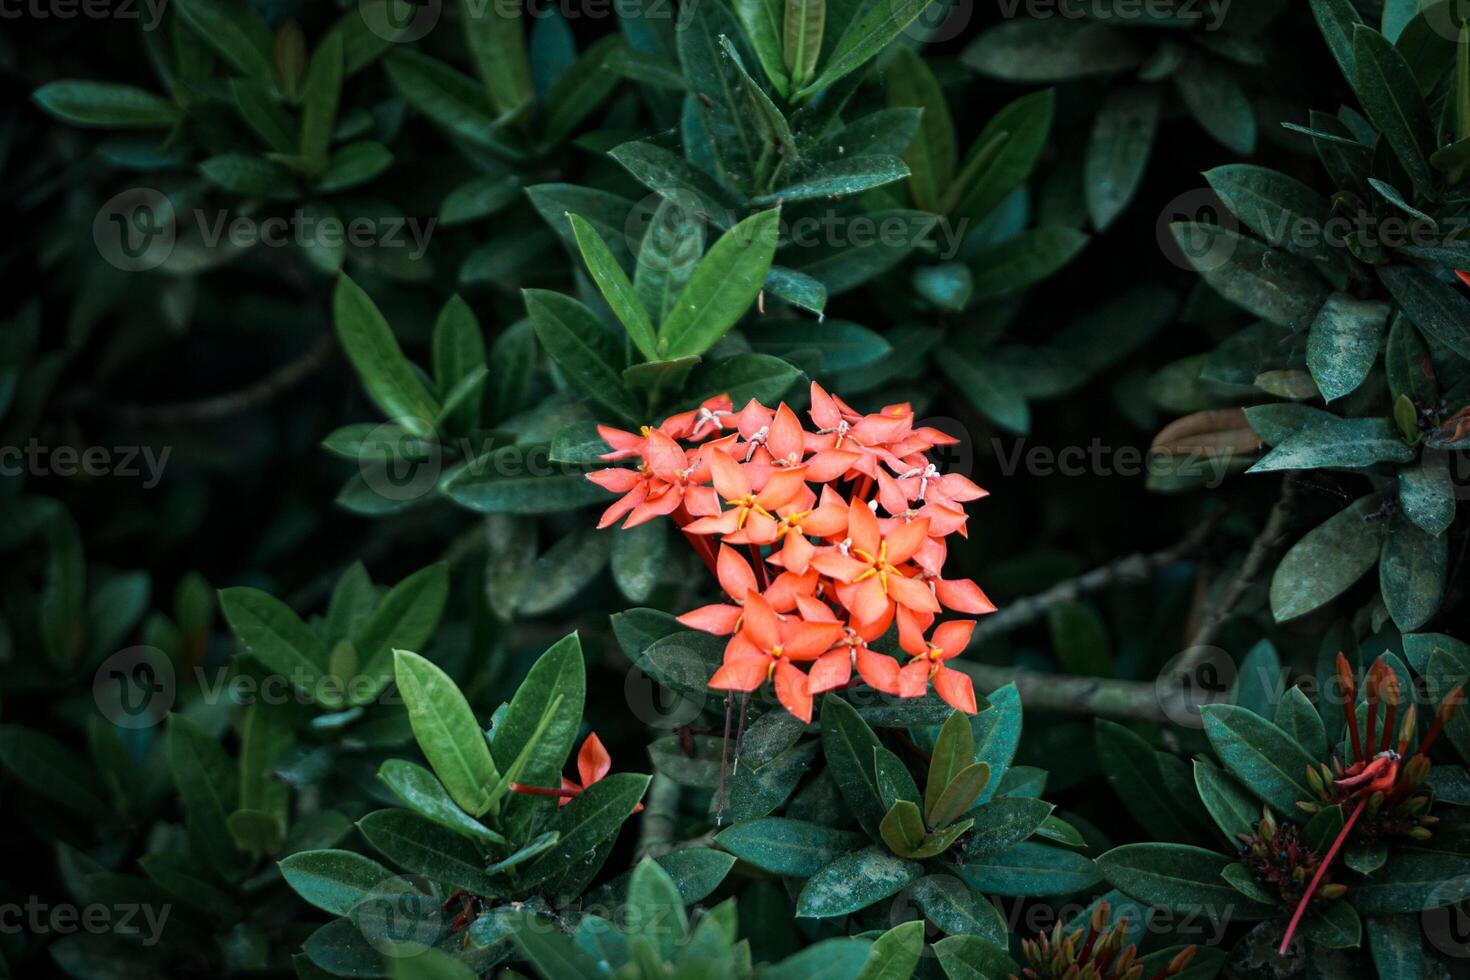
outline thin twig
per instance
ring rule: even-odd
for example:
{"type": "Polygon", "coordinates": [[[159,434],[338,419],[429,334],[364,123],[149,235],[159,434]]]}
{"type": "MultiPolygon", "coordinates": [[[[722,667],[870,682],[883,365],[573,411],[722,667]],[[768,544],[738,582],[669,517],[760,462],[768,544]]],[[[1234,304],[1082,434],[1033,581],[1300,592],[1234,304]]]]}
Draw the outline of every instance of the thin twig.
{"type": "Polygon", "coordinates": [[[297,358],[281,366],[256,382],[238,390],[198,401],[158,405],[114,405],[107,408],[108,412],[124,422],[154,424],[172,424],[218,420],[246,412],[270,401],[283,392],[293,387],[327,362],[335,346],[332,332],[326,331],[297,358]]]}
{"type": "Polygon", "coordinates": [[[1028,710],[1055,711],[1077,714],[1159,722],[1170,720],[1153,682],[1129,681],[1050,673],[1012,666],[981,664],[956,658],[946,663],[967,674],[982,691],[989,692],[1011,683],[1017,686],[1023,706],[1028,710]]]}
{"type": "Polygon", "coordinates": [[[1224,515],[1223,508],[1198,526],[1185,538],[1169,548],[1149,554],[1137,553],[1120,558],[1077,577],[1060,583],[1038,594],[1018,600],[1002,610],[984,618],[973,632],[971,647],[1028,625],[1045,616],[1052,607],[1116,585],[1131,584],[1147,581],[1158,570],[1192,555],[1202,547],[1224,515]]]}
{"type": "Polygon", "coordinates": [[[1206,614],[1175,667],[1176,672],[1189,673],[1203,661],[1220,630],[1246,592],[1265,571],[1268,562],[1286,534],[1295,502],[1296,483],[1288,476],[1283,482],[1280,494],[1261,531],[1253,541],[1236,575],[1206,614]]]}

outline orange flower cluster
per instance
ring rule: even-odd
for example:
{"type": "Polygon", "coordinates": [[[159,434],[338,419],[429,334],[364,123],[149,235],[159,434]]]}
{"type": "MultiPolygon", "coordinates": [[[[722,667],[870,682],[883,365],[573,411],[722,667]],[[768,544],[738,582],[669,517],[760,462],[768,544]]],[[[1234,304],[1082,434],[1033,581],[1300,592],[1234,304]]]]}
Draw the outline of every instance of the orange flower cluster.
{"type": "Polygon", "coordinates": [[[722,665],[708,683],[715,690],[752,691],[771,681],[780,704],[802,721],[811,721],[813,695],[850,685],[853,671],[871,687],[899,697],[921,697],[930,687],[956,709],[974,714],[976,702],[970,678],[944,664],[967,647],[975,620],[936,621],[944,610],[980,616],[996,609],[974,581],[943,578],[947,536],[966,533],[965,503],[987,494],[963,475],[941,473],[926,453],[956,440],[937,429],[917,425],[908,403],[863,416],[813,382],[809,429],[785,403],[773,410],[752,400],[737,413],[726,395],[637,433],[598,427],[611,450],[600,458],[612,462],[636,459],[636,468],[612,467],[587,474],[594,483],[623,496],[604,512],[599,528],[622,521],[625,529],[663,515],[672,518],[717,578],[729,601],[698,608],[679,618],[689,627],[729,638],[722,665]],[[870,648],[895,622],[907,665],[870,648]]]}

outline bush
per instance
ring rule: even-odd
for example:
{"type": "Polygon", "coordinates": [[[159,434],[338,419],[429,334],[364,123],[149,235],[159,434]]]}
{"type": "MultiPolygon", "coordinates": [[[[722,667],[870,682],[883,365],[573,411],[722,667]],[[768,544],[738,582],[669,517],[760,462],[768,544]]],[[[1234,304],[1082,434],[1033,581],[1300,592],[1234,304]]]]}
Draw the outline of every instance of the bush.
{"type": "Polygon", "coordinates": [[[32,103],[5,112],[0,157],[16,216],[2,262],[14,297],[0,341],[0,717],[6,869],[0,971],[14,977],[575,977],[1088,978],[1462,975],[1470,884],[1470,740],[1461,493],[1470,432],[1470,31],[1461,0],[963,3],[712,0],[567,4],[178,0],[166,6],[30,4],[0,42],[0,67],[32,103]]]}

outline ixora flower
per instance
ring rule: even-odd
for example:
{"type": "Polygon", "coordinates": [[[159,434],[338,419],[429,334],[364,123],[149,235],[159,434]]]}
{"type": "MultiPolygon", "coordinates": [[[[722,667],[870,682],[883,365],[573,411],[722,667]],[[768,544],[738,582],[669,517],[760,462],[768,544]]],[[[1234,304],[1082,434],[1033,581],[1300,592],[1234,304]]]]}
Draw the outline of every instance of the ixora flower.
{"type": "Polygon", "coordinates": [[[1391,655],[1381,656],[1370,665],[1360,687],[1349,659],[1339,653],[1335,671],[1342,702],[1337,732],[1299,688],[1285,691],[1272,721],[1246,705],[1212,704],[1202,709],[1205,733],[1224,768],[1200,758],[1194,768],[1198,800],[1236,850],[1226,854],[1185,843],[1129,843],[1099,856],[1097,865],[1113,885],[1131,898],[1179,912],[1204,912],[1220,919],[1273,921],[1280,956],[1301,936],[1309,951],[1359,946],[1365,926],[1385,928],[1388,920],[1452,905],[1470,897],[1470,837],[1459,820],[1442,822],[1430,812],[1436,796],[1429,755],[1462,703],[1461,687],[1451,687],[1436,704],[1432,721],[1424,727],[1414,704],[1404,705],[1409,687],[1408,669],[1391,655]]]}
{"type": "Polygon", "coordinates": [[[813,694],[849,686],[853,675],[879,691],[906,698],[923,696],[930,688],[956,709],[973,715],[978,706],[970,677],[947,664],[966,649],[975,621],[938,621],[946,609],[977,616],[996,609],[974,581],[943,577],[947,535],[966,532],[965,504],[987,494],[962,475],[941,473],[925,453],[954,439],[937,430],[916,425],[910,405],[894,404],[864,416],[814,383],[811,388],[810,430],[785,403],[773,409],[752,400],[736,412],[725,395],[636,433],[598,427],[611,450],[601,458],[620,465],[589,472],[588,479],[623,496],[605,512],[598,527],[635,525],[659,516],[670,516],[718,580],[729,601],[700,607],[679,617],[683,625],[729,639],[721,666],[708,682],[716,690],[750,692],[770,682],[780,703],[795,717],[810,722],[813,694]],[[896,620],[907,665],[874,648],[896,620]]]}
{"type": "Polygon", "coordinates": [[[1297,804],[1305,812],[1318,813],[1325,807],[1340,807],[1347,816],[1298,901],[1279,950],[1284,954],[1335,857],[1357,827],[1359,840],[1374,841],[1393,836],[1422,842],[1433,836],[1430,828],[1438,819],[1427,814],[1433,797],[1423,788],[1431,767],[1427,754],[1462,701],[1462,688],[1457,686],[1442,699],[1433,724],[1410,757],[1409,749],[1418,731],[1415,706],[1409,705],[1395,741],[1395,715],[1403,698],[1398,676],[1383,657],[1376,659],[1363,684],[1367,707],[1366,728],[1360,733],[1355,704],[1355,678],[1346,657],[1339,652],[1336,665],[1340,688],[1344,691],[1348,727],[1353,751],[1353,762],[1344,768],[1335,756],[1331,768],[1307,769],[1307,778],[1318,799],[1297,804]],[[1376,722],[1380,702],[1387,706],[1380,737],[1376,722]]]}
{"type": "MultiPolygon", "coordinates": [[[[1177,952],[1168,951],[1170,959],[1160,967],[1150,970],[1139,957],[1136,945],[1127,942],[1129,919],[1122,918],[1110,924],[1111,908],[1108,902],[1102,901],[1094,907],[1085,929],[1067,932],[1059,921],[1048,934],[1044,932],[1034,939],[1022,939],[1021,944],[1025,964],[1019,976],[1028,980],[1164,980],[1182,973],[1195,958],[1198,947],[1191,945],[1177,952]]],[[[1010,980],[1020,980],[1016,974],[1010,974],[1010,980]]]]}
{"type": "MultiPolygon", "coordinates": [[[[590,732],[578,752],[576,765],[581,783],[562,777],[560,789],[525,785],[513,781],[508,788],[513,792],[525,795],[559,797],[559,805],[564,806],[594,783],[601,781],[610,773],[612,766],[611,756],[595,732],[590,732]]],[[[633,813],[641,812],[644,804],[640,803],[634,808],[633,813]]]]}

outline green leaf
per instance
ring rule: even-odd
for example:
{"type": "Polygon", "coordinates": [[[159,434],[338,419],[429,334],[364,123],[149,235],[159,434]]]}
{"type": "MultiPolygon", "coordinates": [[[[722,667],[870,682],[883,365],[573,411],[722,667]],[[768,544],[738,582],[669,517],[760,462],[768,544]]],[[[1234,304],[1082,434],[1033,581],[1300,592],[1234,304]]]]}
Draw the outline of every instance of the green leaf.
{"type": "Polygon", "coordinates": [[[904,895],[914,903],[928,920],[950,935],[975,935],[996,943],[1005,943],[1007,926],[998,908],[984,896],[978,895],[952,874],[928,874],[905,890],[904,895]]]}
{"type": "Polygon", "coordinates": [[[611,566],[614,580],[625,597],[634,603],[646,601],[659,581],[668,560],[668,535],[666,526],[661,522],[655,521],[624,530],[616,536],[612,547],[611,566]]]}
{"type": "Polygon", "coordinates": [[[1093,21],[1077,21],[1067,18],[1015,18],[987,30],[964,50],[961,59],[969,67],[985,75],[1013,82],[1043,83],[1110,74],[1136,67],[1153,48],[1138,38],[1138,31],[1119,29],[1093,21]]]}
{"type": "Polygon", "coordinates": [[[938,359],[938,367],[956,386],[976,409],[1004,429],[1013,433],[1024,434],[1029,430],[1030,414],[1026,399],[1012,382],[985,362],[987,351],[977,350],[972,344],[947,350],[945,357],[938,359]]]}
{"type": "Polygon", "coordinates": [[[179,121],[180,111],[176,105],[158,95],[133,86],[112,83],[77,80],[62,80],[41,86],[32,95],[33,101],[47,113],[71,125],[101,128],[163,128],[172,126],[179,121]]]}
{"type": "Polygon", "coordinates": [[[542,977],[572,980],[601,980],[605,976],[597,962],[561,931],[561,927],[553,921],[535,914],[528,908],[514,914],[518,920],[507,930],[521,953],[542,977]]]}
{"type": "Polygon", "coordinates": [[[415,737],[433,769],[454,801],[471,816],[480,817],[490,808],[490,791],[498,781],[499,774],[479,726],[468,703],[453,681],[436,666],[417,654],[402,650],[394,650],[396,682],[404,701],[415,737]]]}
{"type": "Polygon", "coordinates": [[[900,46],[895,51],[887,72],[888,104],[895,107],[915,106],[923,110],[919,131],[902,155],[910,171],[910,186],[915,204],[923,210],[935,212],[941,197],[953,179],[956,162],[956,144],[953,120],[938,81],[924,60],[912,49],[900,46]]]}
{"type": "Polygon", "coordinates": [[[1413,72],[1403,57],[1383,35],[1369,27],[1356,24],[1353,29],[1353,53],[1356,66],[1355,86],[1366,114],[1381,133],[1422,196],[1433,197],[1433,177],[1427,159],[1434,149],[1434,128],[1413,72]]]}
{"type": "Polygon", "coordinates": [[[359,141],[342,147],[332,154],[325,168],[317,178],[314,185],[317,191],[324,193],[333,193],[355,187],[375,178],[390,166],[394,159],[392,153],[381,144],[373,141],[359,141]]]}
{"type": "Polygon", "coordinates": [[[818,942],[776,964],[761,968],[761,980],[845,980],[856,976],[866,964],[872,944],[862,939],[850,938],[834,938],[818,942]]]}
{"type": "Polygon", "coordinates": [[[1346,898],[1361,914],[1370,917],[1419,912],[1434,908],[1444,908],[1461,902],[1470,896],[1470,861],[1463,856],[1428,850],[1403,850],[1394,854],[1389,862],[1365,881],[1354,885],[1346,898]]]}
{"type": "Polygon", "coordinates": [[[1249,98],[1231,73],[1207,58],[1197,55],[1186,59],[1173,76],[1180,97],[1193,116],[1211,136],[1236,153],[1247,155],[1254,153],[1258,128],[1249,98]]]}
{"type": "Polygon", "coordinates": [[[1399,265],[1390,265],[1379,268],[1379,277],[1405,314],[1419,329],[1463,358],[1470,359],[1470,303],[1452,286],[1417,268],[1399,265]]]}
{"type": "Polygon", "coordinates": [[[1184,801],[1175,801],[1165,783],[1159,757],[1155,750],[1138,735],[1116,723],[1100,719],[1095,724],[1098,762],[1110,785],[1127,810],[1154,837],[1177,841],[1193,841],[1195,837],[1181,811],[1184,801]]]}
{"type": "Polygon", "coordinates": [[[441,562],[426,567],[406,577],[391,589],[378,605],[354,641],[361,666],[347,693],[350,704],[365,704],[373,700],[393,676],[395,649],[421,649],[434,634],[446,604],[449,586],[447,565],[441,562]]]}
{"type": "Polygon", "coordinates": [[[638,298],[655,323],[661,323],[672,309],[704,251],[705,223],[688,208],[664,198],[659,203],[645,232],[638,252],[634,277],[634,287],[638,298]]]}
{"type": "Polygon", "coordinates": [[[453,135],[478,146],[504,150],[506,144],[499,131],[496,113],[474,80],[442,61],[411,50],[393,52],[384,62],[386,73],[393,84],[406,101],[433,122],[453,135]]]}
{"type": "Polygon", "coordinates": [[[1370,494],[1359,499],[1302,537],[1282,558],[1273,575],[1270,588],[1270,602],[1274,618],[1280,623],[1309,613],[1335,598],[1350,587],[1378,561],[1382,526],[1368,521],[1368,516],[1377,510],[1380,502],[1377,495],[1370,494]]]}
{"type": "Polygon", "coordinates": [[[1221,761],[1246,788],[1281,814],[1295,816],[1297,802],[1312,799],[1314,795],[1306,783],[1306,770],[1317,762],[1298,743],[1273,723],[1248,710],[1232,705],[1214,704],[1201,708],[1205,732],[1221,761]]]}
{"type": "Polygon", "coordinates": [[[440,484],[440,490],[462,506],[484,513],[517,514],[546,514],[577,509],[592,503],[610,503],[607,492],[586,479],[584,471],[545,466],[550,454],[546,447],[505,446],[492,451],[446,474],[440,484]]]}
{"type": "Polygon", "coordinates": [[[1181,222],[1170,225],[1171,231],[1186,261],[1201,274],[1209,285],[1231,302],[1273,323],[1301,331],[1309,327],[1331,290],[1305,261],[1215,225],[1181,222]]]}
{"type": "Polygon", "coordinates": [[[1445,593],[1449,560],[1449,538],[1443,535],[1436,537],[1424,531],[1409,521],[1400,519],[1383,541],[1380,565],[1380,590],[1389,613],[1400,632],[1412,632],[1420,628],[1434,616],[1445,593]]]}
{"type": "Polygon", "coordinates": [[[1356,86],[1358,81],[1358,72],[1354,44],[1354,28],[1363,23],[1351,0],[1310,0],[1311,8],[1323,37],[1349,83],[1356,86]]]}
{"type": "Polygon", "coordinates": [[[1157,130],[1162,101],[1158,87],[1136,85],[1111,88],[1094,120],[1084,159],[1084,192],[1089,215],[1095,228],[1103,231],[1123,212],[1141,184],[1157,130]]]}
{"type": "Polygon", "coordinates": [[[545,350],[555,361],[571,384],[594,401],[626,419],[637,419],[642,413],[621,379],[622,363],[620,344],[586,307],[571,297],[545,290],[529,289],[524,291],[526,307],[538,339],[545,350]]]}
{"type": "Polygon", "coordinates": [[[384,762],[378,771],[378,777],[411,809],[439,825],[491,845],[502,845],[506,843],[505,838],[468,815],[451,798],[438,778],[426,769],[406,760],[391,759],[384,762]]]}
{"type": "Polygon", "coordinates": [[[535,99],[523,27],[521,6],[492,3],[476,5],[466,3],[461,8],[466,39],[491,103],[499,114],[513,114],[529,106],[535,99]]]}
{"type": "Polygon", "coordinates": [[[591,44],[561,76],[548,94],[543,112],[543,141],[552,145],[562,142],[594,111],[605,101],[619,83],[619,75],[609,67],[618,54],[625,49],[625,41],[617,35],[606,35],[591,44]]]}
{"type": "Polygon", "coordinates": [[[224,189],[244,196],[285,200],[299,196],[300,191],[296,182],[285,168],[267,159],[239,153],[228,153],[208,158],[199,164],[199,172],[212,183],[224,189]]]}
{"type": "MultiPolygon", "coordinates": [[[[1374,966],[1379,977],[1385,980],[1415,980],[1423,975],[1426,960],[1421,924],[1418,918],[1409,915],[1371,917],[1367,924],[1368,940],[1374,966]]],[[[1348,903],[1333,903],[1342,906],[1348,903]]]]}
{"type": "Polygon", "coordinates": [[[1204,914],[1214,921],[1229,919],[1248,920],[1262,918],[1275,913],[1275,907],[1251,902],[1220,876],[1233,859],[1201,848],[1181,844],[1159,843],[1127,844],[1113,849],[1098,857],[1097,866],[1109,883],[1131,898],[1182,913],[1204,914]]]}
{"type": "Polygon", "coordinates": [[[1071,228],[1052,227],[1033,229],[1022,233],[982,252],[971,261],[974,273],[972,301],[982,302],[1026,288],[1051,276],[1070,263],[1090,240],[1086,234],[1071,228]]]}
{"type": "Polygon", "coordinates": [[[383,809],[369,813],[358,822],[358,827],[369,843],[391,861],[412,873],[477,894],[494,897],[502,893],[502,889],[484,869],[485,861],[477,847],[463,836],[408,810],[400,809],[383,809]]]}
{"type": "Polygon", "coordinates": [[[782,47],[784,55],[784,63],[790,74],[790,85],[799,90],[812,80],[821,49],[827,7],[826,0],[785,0],[782,47]]]}
{"type": "MultiPolygon", "coordinates": [[[[495,769],[511,779],[511,770],[533,741],[533,734],[545,724],[543,732],[513,778],[527,785],[559,787],[562,767],[573,747],[585,701],[585,669],[579,635],[573,633],[556,642],[540,656],[521,683],[504,714],[496,724],[492,749],[495,769]]],[[[511,829],[528,825],[536,804],[535,797],[514,796],[506,801],[505,825],[511,829]]]]}
{"type": "Polygon", "coordinates": [[[429,393],[405,357],[389,325],[365,291],[344,275],[338,280],[334,300],[334,316],[339,340],[371,399],[389,419],[416,436],[427,437],[433,433],[432,420],[439,414],[439,404],[429,393]]]}
{"type": "Polygon", "coordinates": [[[615,773],[587,787],[565,806],[559,808],[554,823],[560,837],[556,847],[542,855],[521,874],[521,886],[531,887],[561,873],[574,862],[582,860],[604,841],[614,835],[637,806],[647,789],[649,776],[632,773],[615,773]]]}
{"type": "Polygon", "coordinates": [[[812,823],[780,817],[765,817],[738,823],[716,835],[716,842],[741,860],[770,873],[807,879],[843,855],[857,849],[864,841],[861,835],[812,823]]]}
{"type": "Polygon", "coordinates": [[[1019,974],[1021,967],[1009,958],[1003,940],[1000,944],[975,936],[950,936],[934,944],[933,948],[946,977],[952,980],[987,980],[1019,974]]]}
{"type": "Polygon", "coordinates": [[[990,780],[981,796],[981,801],[989,800],[998,793],[1001,781],[1010,767],[1018,749],[1022,729],[1023,715],[1019,692],[1013,682],[992,692],[988,697],[990,706],[971,716],[970,721],[975,747],[975,762],[985,762],[990,768],[990,780]]]}
{"type": "Polygon", "coordinates": [[[1278,899],[1257,882],[1253,873],[1240,863],[1233,863],[1226,866],[1221,873],[1222,877],[1244,896],[1255,902],[1263,904],[1278,904],[1278,899]]]}
{"type": "Polygon", "coordinates": [[[219,594],[221,610],[243,648],[269,669],[289,681],[296,689],[329,708],[341,707],[345,703],[340,685],[327,677],[328,651],[323,643],[288,606],[263,591],[246,587],[223,589],[219,594]]]}
{"type": "Polygon", "coordinates": [[[744,405],[752,398],[764,404],[778,403],[802,372],[779,358],[763,354],[739,354],[732,357],[704,361],[692,371],[684,389],[692,406],[710,397],[720,394],[728,394],[733,403],[744,405]]]}
{"type": "Polygon", "coordinates": [[[1417,465],[1401,467],[1397,472],[1398,498],[1403,515],[1425,532],[1434,536],[1442,535],[1453,522],[1456,508],[1454,483],[1450,475],[1448,457],[1440,453],[1424,453],[1417,465]]]}
{"type": "Polygon", "coordinates": [[[312,58],[305,78],[299,146],[301,156],[311,163],[314,171],[326,167],[334,126],[337,120],[338,106],[344,75],[343,42],[341,33],[329,33],[322,41],[312,58]]]}
{"type": "Polygon", "coordinates": [[[930,0],[879,0],[858,9],[858,13],[846,26],[825,62],[823,69],[814,81],[798,89],[793,96],[794,101],[809,98],[858,68],[876,55],[904,30],[927,5],[930,0]]]}
{"type": "Polygon", "coordinates": [[[892,803],[880,824],[879,831],[882,840],[893,854],[903,858],[917,857],[926,836],[924,820],[916,803],[907,799],[900,799],[892,803]]]}
{"type": "Polygon", "coordinates": [[[686,940],[688,933],[688,921],[682,897],[672,877],[653,859],[645,857],[633,870],[629,884],[626,913],[629,922],[652,925],[642,937],[653,944],[656,955],[666,962],[672,958],[676,948],[686,940]]]}
{"type": "Polygon", "coordinates": [[[241,72],[259,81],[274,85],[275,72],[273,35],[260,14],[252,5],[232,3],[225,0],[181,0],[172,7],[187,26],[223,60],[241,72]]]}
{"type": "Polygon", "coordinates": [[[939,209],[957,221],[964,219],[977,223],[989,216],[1011,193],[1024,184],[1039,162],[1051,129],[1055,102],[1054,90],[1047,89],[1023,96],[1007,104],[988,121],[966,156],[955,179],[940,201],[939,209]]]}
{"type": "Polygon", "coordinates": [[[1302,690],[1295,686],[1286,692],[1274,713],[1274,723],[1298,743],[1314,758],[1324,758],[1327,754],[1327,741],[1324,724],[1320,715],[1302,690]]]}
{"type": "Polygon", "coordinates": [[[904,179],[909,176],[909,168],[899,157],[887,155],[848,156],[838,161],[822,165],[816,173],[781,187],[777,190],[753,198],[751,204],[758,206],[823,199],[835,200],[860,194],[865,191],[904,179]]]}
{"type": "Polygon", "coordinates": [[[773,88],[784,99],[790,92],[790,83],[786,69],[786,53],[783,46],[784,17],[781,0],[733,0],[731,7],[773,88]]]}
{"type": "Polygon", "coordinates": [[[870,835],[876,837],[879,825],[886,813],[878,786],[873,754],[880,745],[876,736],[851,705],[830,693],[822,701],[819,719],[822,731],[822,745],[831,775],[857,820],[870,835]]]}
{"type": "Polygon", "coordinates": [[[107,806],[91,769],[78,757],[52,737],[15,724],[0,725],[0,761],[9,772],[29,789],[79,815],[94,816],[107,812],[107,806]]]}
{"type": "Polygon", "coordinates": [[[1102,880],[1093,861],[1075,852],[1033,842],[1022,842],[1001,853],[977,860],[967,860],[959,869],[960,877],[973,889],[979,892],[1004,896],[1035,897],[1070,894],[1090,888],[1102,880]]]}
{"type": "Polygon", "coordinates": [[[1362,921],[1349,903],[1341,901],[1331,901],[1302,920],[1302,934],[1312,945],[1328,949],[1356,948],[1362,944],[1362,921]]]}
{"type": "Polygon", "coordinates": [[[932,813],[934,806],[951,782],[964,770],[973,764],[974,743],[968,716],[961,712],[955,711],[947,718],[936,740],[930,758],[924,795],[924,807],[926,815],[932,813]]]}
{"type": "Polygon", "coordinates": [[[702,354],[725,334],[750,307],[765,280],[775,249],[778,231],[779,209],[770,209],[745,219],[720,237],[698,264],[659,329],[659,345],[665,357],[674,358],[702,354]]]}
{"type": "Polygon", "coordinates": [[[842,855],[808,880],[798,896],[796,915],[805,918],[831,918],[852,913],[892,896],[919,878],[922,873],[921,864],[894,856],[876,845],[842,855]]]}
{"type": "MultiPolygon", "coordinates": [[[[486,352],[483,335],[478,321],[469,305],[458,296],[453,295],[441,310],[435,324],[432,343],[432,358],[435,382],[441,392],[450,392],[463,380],[486,367],[486,352]]],[[[455,431],[468,433],[477,430],[481,425],[483,390],[477,387],[458,406],[448,413],[447,420],[455,431]]]]}
{"type": "Polygon", "coordinates": [[[1415,454],[1413,448],[1406,444],[1394,424],[1387,418],[1340,418],[1334,416],[1303,428],[1281,440],[1270,452],[1246,472],[1254,473],[1327,467],[1362,468],[1385,462],[1404,463],[1413,461],[1415,454]]]}
{"type": "Polygon", "coordinates": [[[1326,224],[1331,215],[1329,202],[1318,193],[1294,178],[1270,169],[1253,165],[1238,164],[1214,168],[1205,174],[1206,180],[1234,215],[1252,231],[1272,245],[1309,259],[1321,262],[1336,262],[1337,258],[1329,244],[1321,240],[1320,231],[1326,224]]]}
{"type": "Polygon", "coordinates": [[[1323,304],[1312,325],[1307,348],[1307,365],[1318,388],[1328,402],[1351,393],[1366,379],[1376,360],[1383,338],[1389,312],[1388,304],[1378,301],[1358,300],[1344,293],[1332,293],[1323,304]]]}
{"type": "Polygon", "coordinates": [[[1023,797],[1003,797],[986,802],[970,812],[975,821],[975,829],[964,845],[962,857],[965,862],[978,861],[1000,854],[1031,837],[1051,814],[1054,807],[1045,801],[1023,797]]]}
{"type": "Polygon", "coordinates": [[[592,226],[579,216],[572,214],[568,216],[582,256],[600,292],[627,331],[629,337],[648,360],[653,361],[660,358],[653,324],[632,284],[605,243],[592,226]]]}
{"type": "Polygon", "coordinates": [[[857,980],[908,980],[914,972],[924,951],[924,923],[917,920],[894,926],[874,941],[872,949],[861,971],[857,975],[857,980]]]}
{"type": "Polygon", "coordinates": [[[1225,838],[1233,846],[1238,843],[1237,834],[1250,834],[1261,815],[1259,803],[1240,783],[1227,773],[1202,760],[1196,759],[1194,763],[1195,783],[1202,802],[1225,838]]]}
{"type": "Polygon", "coordinates": [[[217,873],[229,879],[241,867],[240,855],[228,830],[228,815],[237,808],[237,779],[234,765],[219,742],[186,717],[176,714],[169,717],[165,733],[167,763],[184,809],[190,843],[195,853],[217,873]]]}
{"type": "Polygon", "coordinates": [[[348,851],[327,849],[305,851],[289,855],[278,862],[281,872],[287,883],[310,905],[336,915],[346,915],[376,888],[394,878],[394,873],[370,858],[348,851]]]}

